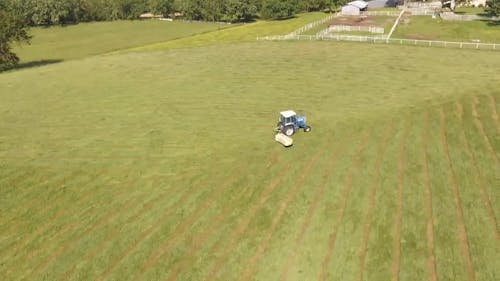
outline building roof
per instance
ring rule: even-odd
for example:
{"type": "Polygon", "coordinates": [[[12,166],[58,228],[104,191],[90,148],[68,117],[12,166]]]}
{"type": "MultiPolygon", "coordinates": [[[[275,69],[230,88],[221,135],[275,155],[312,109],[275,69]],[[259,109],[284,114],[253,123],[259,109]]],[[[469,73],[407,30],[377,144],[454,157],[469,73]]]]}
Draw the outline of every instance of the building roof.
{"type": "Polygon", "coordinates": [[[283,111],[279,113],[284,117],[287,118],[297,115],[296,114],[295,112],[291,110],[286,110],[288,111],[283,111]]]}
{"type": "Polygon", "coordinates": [[[360,9],[363,9],[367,7],[368,5],[368,3],[364,1],[359,0],[355,0],[357,1],[353,1],[346,4],[349,5],[354,6],[360,9]]]}

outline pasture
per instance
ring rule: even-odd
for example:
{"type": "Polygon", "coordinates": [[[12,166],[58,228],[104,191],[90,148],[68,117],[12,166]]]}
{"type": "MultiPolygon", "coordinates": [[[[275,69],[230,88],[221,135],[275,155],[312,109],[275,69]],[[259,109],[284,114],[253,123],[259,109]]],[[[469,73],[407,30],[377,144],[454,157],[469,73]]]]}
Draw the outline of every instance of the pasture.
{"type": "Polygon", "coordinates": [[[82,23],[75,25],[31,28],[30,32],[33,37],[31,45],[16,46],[15,50],[21,59],[23,63],[47,61],[58,61],[83,58],[88,56],[101,54],[126,48],[130,48],[159,42],[163,42],[215,30],[231,27],[230,25],[215,23],[186,22],[178,21],[171,22],[155,20],[145,20],[143,21],[126,21],[82,23]]]}
{"type": "Polygon", "coordinates": [[[482,21],[447,21],[439,19],[433,19],[429,16],[411,16],[408,23],[401,22],[396,29],[392,38],[414,39],[452,41],[465,42],[470,42],[473,40],[480,40],[481,43],[500,43],[500,25],[498,22],[482,21]]]}
{"type": "MultiPolygon", "coordinates": [[[[289,32],[301,26],[304,16],[287,21],[254,23],[104,56],[94,56],[40,67],[0,73],[0,275],[5,280],[414,280],[495,280],[499,274],[498,246],[500,126],[499,113],[500,53],[483,51],[327,42],[250,42],[254,36],[289,32]],[[294,135],[294,146],[286,150],[274,141],[272,132],[280,110],[293,109],[306,115],[313,132],[294,135]]],[[[311,13],[309,21],[321,15],[311,13]]]]}

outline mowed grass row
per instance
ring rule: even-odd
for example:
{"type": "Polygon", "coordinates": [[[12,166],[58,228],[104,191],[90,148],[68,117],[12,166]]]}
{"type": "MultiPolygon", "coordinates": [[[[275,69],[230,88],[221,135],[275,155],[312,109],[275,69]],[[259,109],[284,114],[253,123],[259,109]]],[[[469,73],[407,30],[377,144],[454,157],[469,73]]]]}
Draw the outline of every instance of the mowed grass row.
{"type": "Polygon", "coordinates": [[[1,75],[0,131],[1,187],[0,273],[7,280],[43,278],[49,280],[277,280],[386,280],[394,277],[447,280],[468,280],[471,273],[479,280],[492,280],[495,275],[495,244],[498,238],[496,172],[498,168],[498,95],[496,87],[498,59],[496,53],[392,46],[371,46],[368,53],[365,45],[316,42],[268,42],[97,57],[1,75]],[[310,134],[297,133],[294,148],[284,149],[273,141],[272,129],[279,111],[290,108],[306,114],[314,130],[310,134]],[[38,85],[24,83],[37,77],[45,77],[38,85]],[[396,50],[411,51],[411,56],[397,54],[396,50]],[[442,64],[433,63],[438,56],[442,64]]]}

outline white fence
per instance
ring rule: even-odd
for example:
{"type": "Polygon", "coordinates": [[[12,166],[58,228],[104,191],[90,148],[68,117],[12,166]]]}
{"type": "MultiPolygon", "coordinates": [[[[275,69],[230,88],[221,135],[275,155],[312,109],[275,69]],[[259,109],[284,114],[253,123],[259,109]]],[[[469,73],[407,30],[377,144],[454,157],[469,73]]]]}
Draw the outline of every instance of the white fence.
{"type": "Polygon", "coordinates": [[[343,35],[333,34],[335,35],[324,35],[320,36],[310,35],[297,35],[293,36],[287,35],[281,35],[261,37],[257,38],[257,40],[269,40],[273,41],[290,40],[298,40],[313,41],[320,40],[343,41],[350,41],[361,42],[378,43],[420,46],[454,48],[488,50],[495,50],[500,51],[500,44],[476,43],[461,42],[441,41],[424,40],[402,39],[390,39],[383,36],[365,36],[343,35]]]}
{"type": "Polygon", "coordinates": [[[399,16],[399,12],[395,11],[364,11],[360,13],[360,15],[373,16],[391,16],[395,17],[399,16]]]}
{"type": "Polygon", "coordinates": [[[310,23],[294,31],[287,35],[290,36],[299,35],[319,25],[323,24],[328,21],[333,19],[335,17],[339,16],[339,13],[334,13],[336,14],[332,14],[325,18],[312,23],[310,23]]]}
{"type": "Polygon", "coordinates": [[[397,7],[401,9],[404,8],[432,8],[430,9],[438,8],[442,8],[442,4],[440,1],[437,1],[433,2],[408,2],[404,5],[403,6],[399,6],[397,7]]]}
{"type": "Polygon", "coordinates": [[[412,9],[407,11],[410,12],[412,16],[426,16],[430,15],[431,16],[436,14],[439,13],[434,10],[422,9],[412,9]]]}
{"type": "Polygon", "coordinates": [[[500,20],[500,17],[488,17],[476,15],[466,15],[456,14],[452,12],[444,12],[440,14],[440,16],[443,20],[458,21],[465,21],[484,20],[500,20]]]}
{"type": "Polygon", "coordinates": [[[383,34],[385,31],[383,27],[367,26],[358,26],[338,25],[333,25],[329,27],[328,26],[327,32],[351,31],[357,31],[368,32],[372,33],[383,34]]]}

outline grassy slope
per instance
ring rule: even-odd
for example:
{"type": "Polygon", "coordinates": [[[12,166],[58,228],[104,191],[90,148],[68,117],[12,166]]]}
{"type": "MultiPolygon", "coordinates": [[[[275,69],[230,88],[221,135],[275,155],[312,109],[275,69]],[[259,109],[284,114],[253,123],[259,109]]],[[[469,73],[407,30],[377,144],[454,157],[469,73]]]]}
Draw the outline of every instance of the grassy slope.
{"type": "Polygon", "coordinates": [[[87,57],[87,56],[105,53],[121,49],[134,47],[158,42],[162,42],[227,27],[227,25],[212,23],[202,23],[170,22],[154,20],[148,21],[127,21],[84,23],[62,27],[58,26],[47,28],[40,27],[31,29],[30,33],[33,37],[31,45],[25,45],[19,46],[14,50],[19,56],[23,62],[37,61],[42,60],[63,60],[87,57]]]}
{"type": "Polygon", "coordinates": [[[487,22],[481,21],[459,22],[461,21],[445,21],[437,19],[433,19],[429,16],[412,16],[408,24],[400,23],[391,37],[396,38],[421,39],[432,40],[459,41],[467,42],[478,39],[483,43],[500,43],[500,25],[491,25],[487,22]]]}
{"type": "Polygon", "coordinates": [[[44,278],[48,280],[252,280],[276,280],[287,275],[288,280],[389,280],[397,271],[402,280],[427,278],[436,272],[438,280],[467,280],[472,271],[478,280],[494,280],[496,272],[499,206],[495,175],[499,168],[499,98],[498,88],[500,57],[498,53],[409,47],[319,42],[261,42],[144,53],[133,53],[92,58],[0,75],[0,131],[0,208],[0,274],[6,280],[44,278]],[[289,107],[307,115],[313,130],[310,134],[298,133],[292,149],[284,149],[273,141],[271,131],[279,111],[289,107]],[[460,230],[467,229],[465,240],[460,230]]]}
{"type": "Polygon", "coordinates": [[[327,14],[319,12],[312,13],[300,14],[298,16],[292,19],[283,21],[260,21],[243,25],[233,28],[230,30],[222,30],[215,32],[208,33],[172,41],[159,43],[135,48],[131,51],[147,51],[162,50],[174,48],[196,47],[216,44],[220,44],[244,42],[251,42],[255,41],[257,37],[271,35],[280,35],[287,34],[307,24],[326,17],[327,14]]]}

